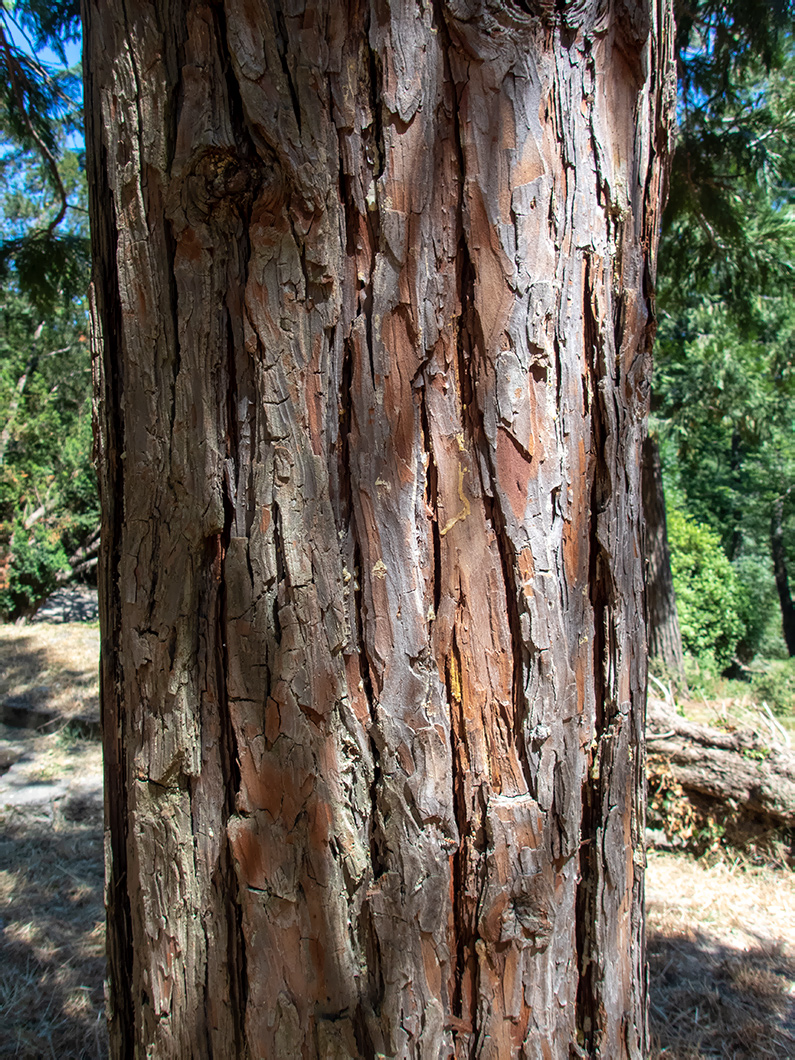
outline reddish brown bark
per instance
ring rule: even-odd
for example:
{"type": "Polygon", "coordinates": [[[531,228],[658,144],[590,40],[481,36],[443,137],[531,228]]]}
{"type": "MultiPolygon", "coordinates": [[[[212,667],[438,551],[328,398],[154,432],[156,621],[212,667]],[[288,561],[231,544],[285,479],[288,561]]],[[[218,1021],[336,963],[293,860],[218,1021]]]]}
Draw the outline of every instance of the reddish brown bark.
{"type": "Polygon", "coordinates": [[[318,3],[229,0],[225,3],[86,3],[86,88],[95,246],[96,333],[104,530],[102,563],[103,697],[107,767],[111,1033],[115,1055],[170,1057],[640,1057],[643,1051],[643,724],[645,672],[639,457],[647,409],[654,257],[673,96],[668,3],[318,3]]]}

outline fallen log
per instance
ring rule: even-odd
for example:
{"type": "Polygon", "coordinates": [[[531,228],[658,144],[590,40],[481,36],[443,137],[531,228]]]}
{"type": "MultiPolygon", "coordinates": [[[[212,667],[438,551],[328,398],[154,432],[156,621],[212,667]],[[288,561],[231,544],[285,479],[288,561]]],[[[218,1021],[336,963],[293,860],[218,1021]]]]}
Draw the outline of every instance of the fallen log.
{"type": "Polygon", "coordinates": [[[647,755],[649,786],[649,823],[652,828],[662,828],[670,839],[688,830],[705,848],[724,836],[734,845],[746,846],[762,836],[776,832],[780,840],[791,844],[795,821],[795,753],[774,737],[774,729],[769,733],[747,729],[725,731],[687,720],[674,712],[669,703],[649,696],[647,715],[647,755]],[[691,809],[687,813],[676,800],[686,799],[691,809]]]}

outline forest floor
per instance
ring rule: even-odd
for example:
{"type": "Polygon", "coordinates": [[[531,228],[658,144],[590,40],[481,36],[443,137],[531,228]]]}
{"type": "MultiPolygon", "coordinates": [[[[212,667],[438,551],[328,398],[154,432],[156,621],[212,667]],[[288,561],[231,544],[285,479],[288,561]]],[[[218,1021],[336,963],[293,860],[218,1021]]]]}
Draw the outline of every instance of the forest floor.
{"type": "MultiPolygon", "coordinates": [[[[104,1021],[104,953],[101,762],[98,734],[97,665],[99,634],[95,621],[73,620],[93,616],[90,598],[67,597],[41,621],[22,626],[0,625],[0,1058],[15,1057],[25,1060],[104,1060],[108,1052],[104,1021]]],[[[742,1060],[795,1057],[795,878],[787,868],[755,867],[739,858],[714,856],[709,863],[683,854],[649,850],[646,882],[652,1060],[698,1060],[703,1057],[742,1060]]]]}

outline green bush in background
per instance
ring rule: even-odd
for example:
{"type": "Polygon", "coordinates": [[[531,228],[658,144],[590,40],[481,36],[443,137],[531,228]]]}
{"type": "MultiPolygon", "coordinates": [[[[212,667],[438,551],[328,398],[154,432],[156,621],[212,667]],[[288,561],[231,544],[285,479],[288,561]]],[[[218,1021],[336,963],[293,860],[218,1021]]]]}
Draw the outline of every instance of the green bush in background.
{"type": "Polygon", "coordinates": [[[763,673],[751,673],[751,688],[755,699],[759,702],[766,702],[775,714],[782,716],[795,712],[795,659],[769,660],[763,673]]]}
{"type": "Polygon", "coordinates": [[[0,583],[0,614],[15,616],[28,613],[56,588],[58,575],[69,568],[68,559],[59,528],[40,523],[29,531],[21,524],[16,525],[11,537],[9,559],[5,576],[0,583]]]}
{"type": "Polygon", "coordinates": [[[735,570],[723,551],[719,536],[711,529],[675,508],[668,513],[667,520],[673,578],[683,649],[709,668],[726,669],[734,659],[738,643],[746,635],[746,626],[742,618],[743,604],[740,586],[735,570]]]}
{"type": "Polygon", "coordinates": [[[0,617],[13,620],[29,614],[70,574],[89,578],[92,571],[75,569],[88,555],[87,545],[93,540],[100,520],[96,481],[91,461],[91,368],[85,299],[74,299],[50,310],[46,316],[38,312],[12,282],[0,289],[0,617]]]}

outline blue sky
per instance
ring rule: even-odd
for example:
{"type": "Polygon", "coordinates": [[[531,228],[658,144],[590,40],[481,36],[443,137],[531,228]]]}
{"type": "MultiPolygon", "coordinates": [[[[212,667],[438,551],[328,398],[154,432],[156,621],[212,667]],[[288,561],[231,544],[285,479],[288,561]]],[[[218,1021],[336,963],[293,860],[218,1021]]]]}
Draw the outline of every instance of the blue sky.
{"type": "MultiPolygon", "coordinates": [[[[36,49],[32,47],[32,41],[17,25],[12,18],[6,17],[5,22],[6,32],[16,46],[28,54],[35,54],[37,59],[43,64],[56,70],[63,70],[64,68],[58,55],[49,48],[36,49]]],[[[66,42],[64,46],[67,62],[66,69],[73,67],[80,63],[82,52],[82,40],[66,42]]],[[[73,134],[68,137],[66,146],[74,150],[81,150],[84,146],[84,139],[82,134],[73,134]]]]}

